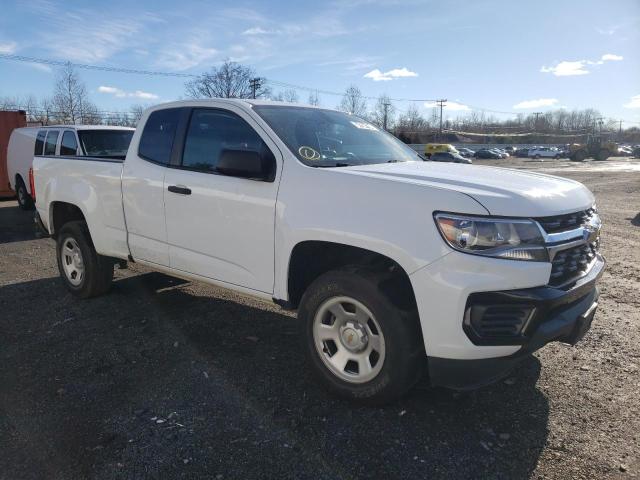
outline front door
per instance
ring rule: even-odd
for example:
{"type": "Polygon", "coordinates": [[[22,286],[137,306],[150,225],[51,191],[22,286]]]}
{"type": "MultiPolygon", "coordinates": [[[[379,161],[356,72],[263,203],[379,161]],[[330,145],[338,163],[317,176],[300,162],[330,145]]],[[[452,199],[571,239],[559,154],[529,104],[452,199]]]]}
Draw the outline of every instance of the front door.
{"type": "Polygon", "coordinates": [[[276,167],[275,181],[262,181],[220,173],[215,167],[224,151],[272,152],[275,156],[277,165],[281,165],[281,158],[275,145],[247,114],[239,109],[193,108],[184,138],[182,154],[179,164],[167,169],[164,181],[164,200],[170,261],[171,268],[267,293],[273,292],[274,266],[274,234],[275,208],[280,167],[276,167]]]}

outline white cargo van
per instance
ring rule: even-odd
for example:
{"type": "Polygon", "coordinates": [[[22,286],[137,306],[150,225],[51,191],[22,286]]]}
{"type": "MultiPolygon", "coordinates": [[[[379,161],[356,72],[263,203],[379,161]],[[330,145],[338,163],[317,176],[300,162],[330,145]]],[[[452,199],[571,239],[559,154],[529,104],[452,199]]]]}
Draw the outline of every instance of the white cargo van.
{"type": "Polygon", "coordinates": [[[134,131],[133,128],[113,126],[60,125],[43,127],[28,127],[15,129],[11,135],[8,147],[7,164],[9,183],[17,195],[20,207],[26,210],[33,208],[33,199],[32,190],[29,179],[29,172],[34,156],[47,155],[61,156],[110,157],[117,159],[124,159],[134,131]]]}

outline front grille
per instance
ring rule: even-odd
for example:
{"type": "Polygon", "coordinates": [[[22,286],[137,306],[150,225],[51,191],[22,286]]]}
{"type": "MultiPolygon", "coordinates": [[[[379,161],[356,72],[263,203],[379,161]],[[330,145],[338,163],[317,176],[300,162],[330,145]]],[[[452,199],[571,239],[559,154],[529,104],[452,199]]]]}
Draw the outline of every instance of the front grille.
{"type": "Polygon", "coordinates": [[[562,285],[582,276],[588,271],[597,254],[599,243],[599,239],[593,242],[557,252],[552,262],[552,267],[549,284],[555,286],[562,285]]]}
{"type": "Polygon", "coordinates": [[[573,213],[555,216],[536,218],[546,233],[550,234],[574,229],[586,224],[595,212],[595,208],[590,208],[590,209],[573,213]]]}
{"type": "Polygon", "coordinates": [[[508,304],[488,305],[480,305],[472,305],[469,311],[469,320],[476,334],[483,338],[493,338],[516,337],[520,335],[527,321],[531,315],[533,308],[529,305],[508,304]]]}

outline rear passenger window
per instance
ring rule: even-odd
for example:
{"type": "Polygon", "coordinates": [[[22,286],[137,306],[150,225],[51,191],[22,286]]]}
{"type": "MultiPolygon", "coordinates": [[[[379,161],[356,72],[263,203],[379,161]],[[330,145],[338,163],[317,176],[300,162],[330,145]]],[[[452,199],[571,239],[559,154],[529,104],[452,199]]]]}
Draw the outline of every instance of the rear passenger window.
{"type": "Polygon", "coordinates": [[[60,151],[60,155],[75,156],[77,153],[77,143],[74,131],[65,131],[62,138],[61,142],[60,151]]]}
{"type": "Polygon", "coordinates": [[[176,131],[180,116],[181,108],[159,110],[151,113],[146,123],[140,140],[138,152],[139,156],[153,162],[167,165],[170,161],[172,148],[176,131]]]}
{"type": "Polygon", "coordinates": [[[55,130],[49,130],[46,139],[44,151],[44,155],[55,155],[57,140],[59,135],[59,131],[55,130]]]}
{"type": "Polygon", "coordinates": [[[42,155],[43,153],[44,142],[46,135],[46,130],[40,130],[37,134],[34,151],[34,155],[42,155]]]}

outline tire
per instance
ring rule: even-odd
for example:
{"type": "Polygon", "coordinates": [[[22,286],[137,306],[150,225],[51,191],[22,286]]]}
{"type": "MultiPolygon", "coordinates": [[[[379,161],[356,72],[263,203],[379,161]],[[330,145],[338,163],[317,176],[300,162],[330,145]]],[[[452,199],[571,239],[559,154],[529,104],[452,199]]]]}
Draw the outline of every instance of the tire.
{"type": "Polygon", "coordinates": [[[381,291],[380,286],[388,275],[361,271],[356,266],[323,274],[312,283],[303,295],[298,312],[307,360],[316,378],[333,394],[346,399],[370,405],[381,405],[397,399],[407,392],[421,377],[426,360],[418,316],[415,311],[406,311],[393,304],[390,298],[381,291]],[[361,351],[351,351],[346,347],[350,341],[361,351]],[[329,309],[339,312],[340,317],[333,315],[329,309]],[[334,359],[337,364],[345,364],[342,369],[333,364],[334,359]],[[323,335],[332,337],[325,341],[321,339],[323,335]],[[361,364],[366,366],[360,371],[361,364]]]}
{"type": "Polygon", "coordinates": [[[534,160],[535,159],[537,160],[541,158],[539,154],[537,154],[534,156],[534,160]]]}
{"type": "Polygon", "coordinates": [[[67,289],[75,296],[81,298],[90,298],[106,293],[110,288],[113,276],[114,266],[113,262],[110,258],[99,255],[95,250],[86,224],[81,221],[73,221],[65,224],[57,235],[56,252],[58,267],[61,277],[67,289]]]}
{"type": "Polygon", "coordinates": [[[571,157],[571,161],[579,162],[583,162],[586,158],[586,153],[582,150],[577,150],[571,157]]]}
{"type": "Polygon", "coordinates": [[[559,160],[560,159],[560,155],[555,155],[554,158],[555,160],[559,160]]]}
{"type": "Polygon", "coordinates": [[[19,176],[16,182],[16,193],[19,207],[23,210],[32,210],[34,207],[34,203],[32,198],[28,192],[23,180],[19,176]]]}
{"type": "Polygon", "coordinates": [[[597,154],[596,153],[595,160],[600,161],[606,161],[609,156],[609,151],[605,149],[601,149],[597,154]]]}

